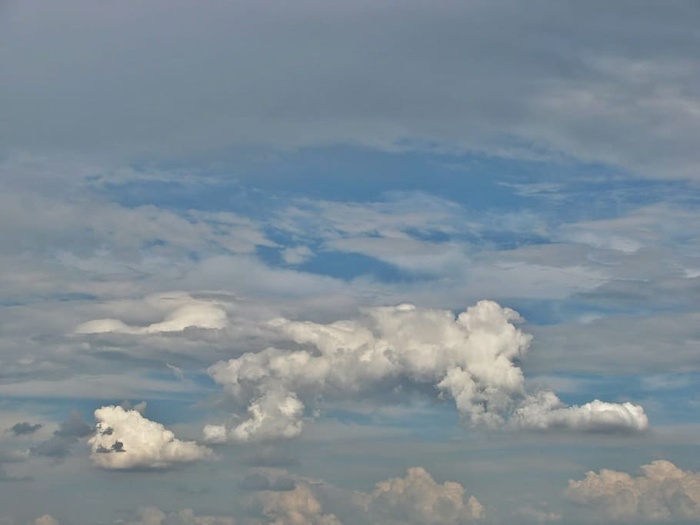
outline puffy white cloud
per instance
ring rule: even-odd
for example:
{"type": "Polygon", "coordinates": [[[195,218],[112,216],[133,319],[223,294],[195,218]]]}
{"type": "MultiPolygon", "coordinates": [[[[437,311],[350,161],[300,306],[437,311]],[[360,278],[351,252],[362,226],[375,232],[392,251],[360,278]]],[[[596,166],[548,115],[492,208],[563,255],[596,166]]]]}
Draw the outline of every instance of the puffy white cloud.
{"type": "Polygon", "coordinates": [[[582,481],[569,480],[567,495],[574,501],[589,507],[606,519],[617,521],[651,521],[700,520],[700,473],[682,470],[669,461],[657,460],[641,467],[642,475],[636,477],[624,472],[603,469],[598,473],[588,472],[582,481]]]}
{"type": "Polygon", "coordinates": [[[94,463],[103,468],[116,470],[145,468],[150,469],[163,469],[178,463],[185,463],[208,458],[211,454],[210,450],[192,441],[181,441],[161,424],[147,419],[136,410],[126,410],[120,406],[106,406],[96,410],[94,414],[97,421],[96,432],[88,441],[92,449],[91,458],[94,463]]]}
{"type": "Polygon", "coordinates": [[[134,522],[130,522],[126,525],[235,525],[236,521],[233,517],[213,516],[196,516],[191,509],[185,509],[180,511],[167,514],[156,507],[145,507],[139,510],[139,521],[134,522]]]}
{"type": "Polygon", "coordinates": [[[207,424],[203,429],[203,438],[205,442],[213,444],[218,444],[223,443],[227,441],[227,430],[225,425],[215,425],[207,424]]]}
{"type": "Polygon", "coordinates": [[[321,504],[309,486],[305,484],[299,484],[293,490],[277,492],[271,491],[265,491],[259,494],[262,513],[271,521],[267,522],[272,525],[342,525],[335,515],[324,513],[321,504]]]}
{"type": "Polygon", "coordinates": [[[525,390],[523,373],[518,363],[525,355],[532,338],[514,325],[521,320],[516,312],[491,301],[482,301],[456,316],[448,310],[424,309],[409,305],[365,309],[360,319],[323,324],[276,319],[269,324],[278,336],[294,341],[296,348],[288,350],[270,348],[217,363],[209,368],[210,375],[247,409],[248,417],[227,431],[228,438],[243,441],[297,436],[301,430],[305,404],[319,396],[328,399],[359,395],[370,395],[377,390],[385,392],[400,386],[434,386],[439,395],[453,399],[461,416],[471,424],[504,425],[514,415],[513,424],[522,428],[559,428],[575,430],[643,430],[648,424],[642,408],[631,404],[620,405],[595,401],[581,407],[567,407],[552,393],[529,395],[525,390]]]}
{"type": "Polygon", "coordinates": [[[553,392],[542,392],[537,395],[528,396],[522,406],[518,408],[514,416],[514,423],[520,427],[541,430],[556,428],[567,428],[594,432],[621,431],[633,432],[646,430],[648,426],[648,419],[642,407],[629,402],[621,403],[609,403],[596,400],[580,406],[566,406],[553,392]]]}
{"type": "Polygon", "coordinates": [[[458,483],[448,481],[442,484],[437,483],[427,471],[420,467],[408,468],[406,476],[402,478],[392,478],[378,483],[375,490],[366,497],[366,509],[378,522],[394,524],[417,525],[457,525],[482,518],[484,513],[483,507],[474,496],[466,496],[464,487],[458,483]]]}
{"type": "Polygon", "coordinates": [[[260,437],[277,437],[290,438],[298,436],[302,429],[301,419],[303,415],[304,406],[297,398],[295,394],[276,391],[272,391],[265,394],[260,398],[252,402],[248,409],[249,418],[233,429],[232,436],[235,440],[244,442],[254,440],[260,437]]]}
{"type": "Polygon", "coordinates": [[[131,326],[120,320],[110,318],[93,320],[82,324],[75,328],[75,334],[94,334],[112,332],[135,334],[148,334],[166,332],[178,332],[191,327],[210,329],[223,329],[227,324],[227,315],[224,309],[217,303],[193,298],[186,294],[172,293],[152,297],[146,300],[152,304],[154,303],[162,309],[168,310],[163,320],[144,326],[131,326]]]}

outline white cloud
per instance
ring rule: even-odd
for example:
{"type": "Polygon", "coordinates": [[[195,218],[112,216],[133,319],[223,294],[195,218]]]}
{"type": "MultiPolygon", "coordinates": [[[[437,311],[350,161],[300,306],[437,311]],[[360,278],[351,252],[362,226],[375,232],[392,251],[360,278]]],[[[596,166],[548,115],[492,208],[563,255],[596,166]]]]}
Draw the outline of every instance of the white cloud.
{"type": "Polygon", "coordinates": [[[569,480],[567,495],[574,501],[588,507],[599,516],[607,520],[632,522],[647,521],[665,521],[700,520],[700,473],[682,470],[669,461],[657,460],[641,467],[642,475],[636,477],[624,472],[602,469],[599,473],[588,472],[582,481],[569,480]]]}
{"type": "Polygon", "coordinates": [[[566,428],[577,430],[598,432],[619,431],[635,432],[647,430],[648,426],[648,419],[642,407],[628,402],[622,403],[608,403],[597,400],[578,406],[566,406],[553,392],[542,392],[536,395],[528,396],[514,414],[514,423],[519,427],[540,430],[559,428],[566,428]]]}
{"type": "Polygon", "coordinates": [[[324,324],[277,319],[269,323],[270,329],[300,346],[292,350],[270,348],[217,363],[209,368],[210,375],[230,393],[236,401],[247,408],[248,417],[226,432],[230,439],[244,441],[297,436],[301,430],[304,405],[318,396],[330,399],[355,395],[370,395],[378,390],[385,392],[397,387],[401,381],[414,386],[432,385],[440,395],[453,399],[461,416],[471,424],[504,425],[514,412],[516,426],[527,428],[557,428],[588,431],[643,430],[647,424],[643,408],[629,404],[620,405],[596,401],[581,407],[567,407],[552,393],[529,395],[525,391],[523,373],[518,363],[524,356],[532,338],[514,326],[520,319],[517,313],[490,301],[482,301],[457,316],[446,310],[422,309],[409,305],[365,309],[360,319],[324,324]]]}
{"type": "Polygon", "coordinates": [[[227,442],[227,430],[225,425],[215,425],[207,424],[203,429],[203,438],[205,442],[213,444],[219,444],[227,442]]]}
{"type": "Polygon", "coordinates": [[[136,410],[126,410],[120,406],[106,406],[96,410],[94,415],[97,421],[96,432],[88,441],[92,451],[90,457],[95,465],[112,470],[137,469],[164,469],[179,463],[187,463],[211,457],[211,450],[192,441],[181,441],[161,424],[149,420],[136,410]]]}
{"type": "Polygon", "coordinates": [[[251,402],[248,408],[249,418],[233,429],[231,433],[234,440],[243,442],[269,438],[290,438],[298,436],[301,432],[304,405],[298,400],[295,394],[277,390],[273,390],[265,393],[259,398],[251,402]]]}
{"type": "Polygon", "coordinates": [[[210,329],[223,329],[227,324],[227,315],[224,309],[215,302],[204,301],[195,299],[187,294],[179,293],[172,293],[154,296],[147,300],[152,303],[162,303],[163,307],[169,310],[164,320],[144,326],[131,326],[118,319],[99,319],[84,323],[75,328],[75,334],[95,334],[111,332],[134,334],[148,334],[164,332],[178,332],[191,327],[210,329]]]}
{"type": "Polygon", "coordinates": [[[292,490],[278,492],[272,491],[264,491],[259,496],[262,512],[268,519],[269,525],[342,525],[335,515],[323,512],[323,507],[310,487],[305,484],[299,484],[292,490]]]}
{"type": "Polygon", "coordinates": [[[458,483],[448,481],[442,484],[437,483],[427,471],[420,467],[409,468],[404,478],[393,478],[377,483],[376,488],[366,499],[367,510],[377,523],[416,525],[458,525],[482,518],[484,514],[484,508],[474,496],[466,496],[464,487],[458,483]]]}

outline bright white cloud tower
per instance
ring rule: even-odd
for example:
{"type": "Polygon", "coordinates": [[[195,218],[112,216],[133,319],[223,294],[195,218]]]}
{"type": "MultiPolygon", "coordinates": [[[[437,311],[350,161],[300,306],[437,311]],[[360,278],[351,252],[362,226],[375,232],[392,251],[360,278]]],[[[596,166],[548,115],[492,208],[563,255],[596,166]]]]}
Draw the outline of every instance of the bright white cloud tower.
{"type": "Polygon", "coordinates": [[[301,433],[305,404],[318,396],[328,399],[385,392],[399,385],[434,386],[436,395],[453,399],[462,418],[471,425],[504,426],[541,430],[558,429],[589,431],[643,431],[649,423],[642,407],[629,403],[607,403],[597,400],[582,406],[567,406],[552,392],[529,393],[525,390],[523,372],[518,363],[526,354],[531,338],[514,324],[522,320],[517,313],[492,301],[481,301],[455,317],[451,311],[419,308],[409,305],[365,309],[360,319],[323,324],[277,319],[270,323],[270,328],[296,344],[296,349],[269,348],[257,353],[247,353],[237,358],[216,363],[208,371],[246,410],[248,416],[231,428],[209,424],[204,434],[211,442],[260,440],[293,437],[301,433]]]}

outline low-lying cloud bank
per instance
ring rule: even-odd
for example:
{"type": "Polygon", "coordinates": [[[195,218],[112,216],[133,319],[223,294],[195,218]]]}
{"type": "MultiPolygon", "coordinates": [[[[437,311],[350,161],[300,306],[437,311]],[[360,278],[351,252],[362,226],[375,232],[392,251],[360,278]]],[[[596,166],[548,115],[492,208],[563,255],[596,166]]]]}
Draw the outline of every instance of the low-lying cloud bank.
{"type": "Polygon", "coordinates": [[[173,432],[167,429],[161,424],[147,419],[137,410],[129,410],[119,406],[106,406],[96,410],[94,414],[97,421],[96,432],[87,442],[92,448],[90,457],[94,464],[100,467],[111,470],[148,469],[165,469],[180,463],[187,463],[211,457],[211,450],[192,441],[182,441],[176,438],[173,432]]]}
{"type": "Polygon", "coordinates": [[[138,521],[129,522],[125,525],[235,525],[236,521],[233,517],[217,516],[198,516],[190,509],[186,509],[176,512],[166,513],[156,507],[145,507],[139,510],[139,517],[138,521]]]}
{"type": "MultiPolygon", "coordinates": [[[[332,486],[324,482],[300,478],[295,480],[294,489],[277,491],[269,490],[258,492],[255,496],[261,514],[267,518],[267,523],[278,525],[340,525],[344,523],[353,523],[359,525],[381,524],[392,525],[458,525],[472,522],[484,518],[484,508],[475,496],[467,496],[465,488],[461,484],[451,481],[439,483],[422,467],[408,468],[405,477],[391,478],[377,483],[373,491],[365,492],[351,491],[332,486]]],[[[279,473],[272,473],[273,478],[279,473]]]]}
{"type": "Polygon", "coordinates": [[[695,521],[700,520],[700,473],[682,470],[669,461],[657,460],[641,467],[642,475],[636,477],[624,472],[602,469],[599,473],[588,472],[582,481],[570,480],[567,491],[568,497],[578,503],[589,507],[601,518],[613,521],[695,521]]]}
{"type": "Polygon", "coordinates": [[[521,319],[517,313],[492,301],[481,301],[455,317],[451,311],[419,308],[412,305],[367,308],[358,319],[324,324],[277,319],[270,322],[269,327],[277,337],[293,342],[293,349],[268,348],[214,364],[208,372],[246,411],[247,415],[233,425],[206,425],[204,439],[215,444],[229,440],[244,442],[295,437],[301,433],[307,405],[320,398],[332,400],[356,396],[379,395],[433,385],[437,397],[453,399],[460,415],[468,424],[529,429],[610,432],[638,432],[648,428],[648,419],[642,407],[631,403],[609,403],[596,400],[581,406],[567,406],[552,392],[529,393],[525,390],[523,372],[518,364],[525,356],[532,338],[515,326],[521,319]]]}
{"type": "MultiPolygon", "coordinates": [[[[166,512],[154,506],[142,507],[136,514],[136,519],[118,521],[127,525],[234,525],[238,523],[249,525],[428,525],[462,525],[480,520],[484,517],[484,508],[476,497],[468,495],[462,484],[452,481],[439,483],[422,467],[408,468],[405,477],[397,477],[378,482],[372,491],[362,492],[339,488],[322,481],[293,476],[286,472],[273,469],[262,470],[256,476],[256,485],[265,486],[269,489],[255,491],[245,508],[234,510],[232,516],[217,516],[197,515],[191,508],[173,512],[166,512]],[[283,478],[286,483],[279,483],[283,478]]],[[[26,525],[60,525],[56,519],[49,515],[45,515],[26,525]]]]}
{"type": "Polygon", "coordinates": [[[427,471],[420,467],[408,468],[405,478],[393,478],[377,483],[375,490],[365,498],[365,506],[378,523],[397,523],[431,525],[456,525],[480,519],[484,516],[484,508],[474,496],[467,496],[464,487],[458,483],[448,481],[442,484],[437,483],[427,471]]]}

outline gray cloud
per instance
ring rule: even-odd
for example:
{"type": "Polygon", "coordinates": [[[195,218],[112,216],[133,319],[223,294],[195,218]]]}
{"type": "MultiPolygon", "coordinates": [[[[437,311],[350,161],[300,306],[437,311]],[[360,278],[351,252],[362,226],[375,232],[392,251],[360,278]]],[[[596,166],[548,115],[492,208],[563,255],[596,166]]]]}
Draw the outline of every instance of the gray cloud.
{"type": "Polygon", "coordinates": [[[11,3],[3,15],[0,67],[9,73],[0,88],[0,96],[7,101],[0,141],[8,149],[70,150],[132,156],[145,153],[176,156],[246,145],[302,146],[344,142],[393,149],[434,146],[440,149],[469,148],[507,155],[530,155],[555,150],[584,159],[614,163],[651,176],[697,176],[698,153],[694,139],[700,130],[696,89],[700,76],[696,58],[698,6],[694,1],[659,2],[539,2],[525,9],[518,1],[442,3],[438,5],[415,2],[297,2],[269,9],[263,4],[212,2],[204,9],[184,1],[114,4],[98,9],[87,0],[71,0],[58,7],[33,1],[11,3]],[[44,53],[49,41],[53,53],[44,53]]]}
{"type": "Polygon", "coordinates": [[[295,479],[283,470],[279,470],[267,468],[268,469],[259,469],[249,473],[244,477],[239,486],[243,489],[249,491],[287,491],[292,490],[296,487],[296,483],[295,479]]]}
{"type": "Polygon", "coordinates": [[[33,424],[26,422],[18,422],[12,426],[9,430],[16,436],[25,435],[32,435],[41,428],[42,428],[42,424],[39,423],[33,424]]]}
{"type": "Polygon", "coordinates": [[[31,451],[34,455],[50,457],[59,460],[64,458],[70,453],[72,446],[82,438],[89,436],[93,432],[93,428],[84,422],[78,413],[73,412],[66,421],[62,422],[59,427],[48,440],[42,442],[32,448],[31,451]]]}

